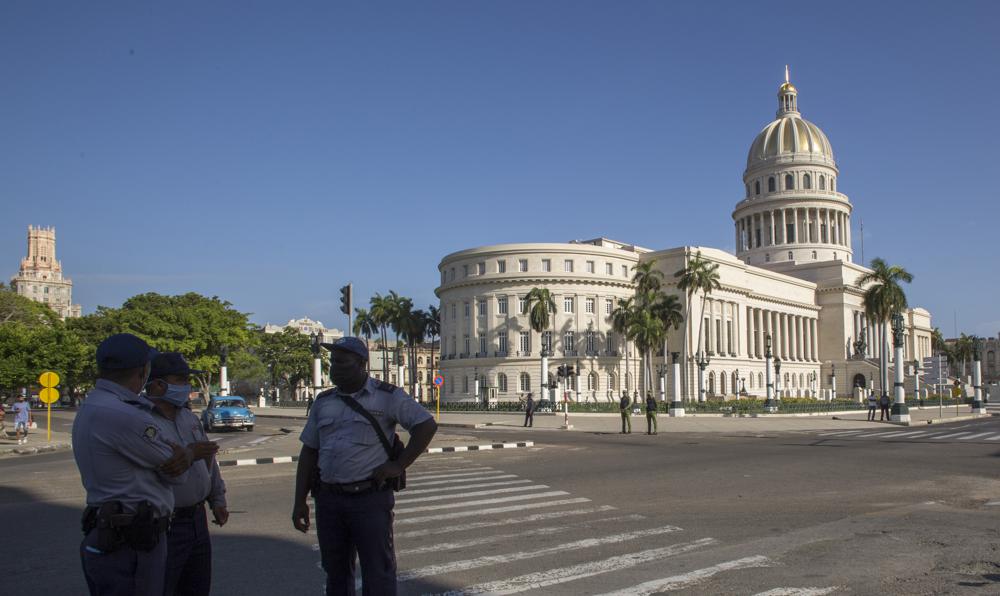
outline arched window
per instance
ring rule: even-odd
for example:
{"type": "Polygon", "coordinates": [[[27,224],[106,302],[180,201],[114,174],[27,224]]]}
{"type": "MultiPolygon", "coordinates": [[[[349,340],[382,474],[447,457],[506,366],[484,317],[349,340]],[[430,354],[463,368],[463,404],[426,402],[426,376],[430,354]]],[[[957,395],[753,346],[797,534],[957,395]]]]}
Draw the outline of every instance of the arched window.
{"type": "Polygon", "coordinates": [[[819,180],[819,187],[822,191],[826,189],[826,181],[824,176],[820,175],[819,180]]]}
{"type": "Polygon", "coordinates": [[[754,388],[754,381],[755,377],[752,373],[748,375],[749,386],[750,390],[754,388]]]}
{"type": "Polygon", "coordinates": [[[764,374],[759,372],[757,376],[757,383],[758,387],[763,388],[765,387],[764,380],[764,374]]]}
{"type": "Polygon", "coordinates": [[[750,185],[748,184],[746,184],[746,196],[749,197],[750,195],[750,185]]]}
{"type": "Polygon", "coordinates": [[[710,371],[708,379],[708,395],[715,395],[715,373],[710,371]]]}
{"type": "Polygon", "coordinates": [[[599,377],[597,372],[591,372],[588,376],[588,384],[587,389],[591,391],[597,391],[599,388],[599,377]]]}
{"type": "Polygon", "coordinates": [[[793,260],[793,252],[791,251],[790,250],[787,254],[788,261],[789,260],[793,260]]]}
{"type": "Polygon", "coordinates": [[[775,192],[776,188],[775,178],[773,176],[768,178],[768,192],[775,192]]]}
{"type": "Polygon", "coordinates": [[[803,188],[806,189],[811,189],[811,176],[808,174],[804,174],[803,177],[803,188]]]}
{"type": "Polygon", "coordinates": [[[531,383],[530,376],[527,372],[522,372],[519,377],[519,390],[522,392],[526,392],[531,391],[531,383]]]}
{"type": "Polygon", "coordinates": [[[790,174],[785,175],[785,184],[784,186],[785,190],[792,190],[794,187],[794,177],[790,174]]]}
{"type": "Polygon", "coordinates": [[[755,195],[760,195],[761,190],[760,189],[760,182],[759,180],[755,182],[755,195]]]}
{"type": "Polygon", "coordinates": [[[988,365],[993,365],[995,362],[995,352],[991,350],[987,352],[987,361],[988,365]]]}
{"type": "Polygon", "coordinates": [[[813,250],[815,251],[812,251],[812,259],[815,260],[818,258],[817,251],[813,250]]]}
{"type": "Polygon", "coordinates": [[[798,377],[798,383],[799,387],[805,388],[806,386],[804,373],[799,373],[798,377]]]}
{"type": "Polygon", "coordinates": [[[418,365],[420,365],[424,364],[424,359],[422,356],[418,356],[418,365]]]}
{"type": "Polygon", "coordinates": [[[727,381],[726,383],[727,376],[724,371],[720,373],[720,395],[726,395],[727,391],[727,381]]]}
{"type": "Polygon", "coordinates": [[[765,256],[765,262],[770,262],[770,257],[769,253],[766,253],[765,256]]]}
{"type": "Polygon", "coordinates": [[[615,373],[608,373],[608,390],[613,391],[617,390],[617,381],[615,373]]]}
{"type": "Polygon", "coordinates": [[[790,380],[794,380],[794,377],[790,377],[789,373],[785,372],[784,377],[782,384],[782,388],[789,388],[790,386],[790,380]]]}
{"type": "Polygon", "coordinates": [[[497,387],[499,393],[506,393],[508,389],[507,376],[500,372],[497,376],[497,387]]]}

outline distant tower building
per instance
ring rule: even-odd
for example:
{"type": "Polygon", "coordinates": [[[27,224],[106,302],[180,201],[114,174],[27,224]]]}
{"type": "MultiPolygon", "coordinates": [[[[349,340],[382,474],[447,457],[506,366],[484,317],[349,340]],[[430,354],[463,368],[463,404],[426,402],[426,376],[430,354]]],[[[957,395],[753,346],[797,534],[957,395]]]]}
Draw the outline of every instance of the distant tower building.
{"type": "Polygon", "coordinates": [[[81,306],[72,304],[72,281],[63,277],[61,264],[56,258],[55,246],[56,242],[54,227],[28,227],[28,249],[26,258],[22,259],[19,272],[11,281],[11,286],[14,291],[35,301],[45,303],[63,318],[81,317],[81,306]]]}

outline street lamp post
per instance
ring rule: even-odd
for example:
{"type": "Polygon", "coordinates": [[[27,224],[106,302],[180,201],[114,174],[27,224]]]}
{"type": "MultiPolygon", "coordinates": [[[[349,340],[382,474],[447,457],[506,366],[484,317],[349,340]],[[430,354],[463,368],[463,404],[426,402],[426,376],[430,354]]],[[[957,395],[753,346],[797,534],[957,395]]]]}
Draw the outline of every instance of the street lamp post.
{"type": "Polygon", "coordinates": [[[575,376],[575,400],[578,404],[580,400],[580,380],[581,370],[580,361],[578,360],[576,361],[575,376]]]}
{"type": "Polygon", "coordinates": [[[696,352],[696,362],[699,372],[698,376],[699,402],[703,404],[706,400],[705,378],[705,370],[710,363],[711,359],[708,355],[701,351],[696,352]]]}
{"type": "Polygon", "coordinates": [[[669,408],[669,415],[672,417],[685,417],[685,411],[681,397],[680,360],[680,352],[671,352],[672,370],[672,388],[673,398],[669,408]]]}
{"type": "Polygon", "coordinates": [[[541,380],[541,400],[548,400],[548,359],[551,354],[544,345],[542,345],[540,355],[541,353],[541,372],[540,376],[541,380]]]}
{"type": "Polygon", "coordinates": [[[894,392],[895,398],[890,413],[890,421],[909,423],[911,418],[905,400],[904,380],[903,331],[903,316],[898,312],[893,314],[892,319],[893,344],[894,348],[895,370],[894,392]]]}
{"type": "Polygon", "coordinates": [[[665,402],[666,394],[666,368],[667,368],[665,363],[661,363],[657,365],[657,372],[659,380],[659,394],[661,402],[665,402]]]}
{"type": "Polygon", "coordinates": [[[983,404],[982,395],[981,360],[981,339],[977,337],[973,337],[973,378],[974,396],[972,406],[972,414],[985,414],[986,412],[983,404]]]}
{"type": "Polygon", "coordinates": [[[921,407],[925,406],[923,396],[921,392],[920,385],[920,359],[915,359],[913,364],[914,384],[914,389],[915,395],[921,407]]]}
{"type": "Polygon", "coordinates": [[[774,383],[772,377],[772,341],[770,333],[765,334],[765,371],[766,393],[766,400],[764,406],[765,411],[773,413],[778,411],[778,407],[777,403],[774,399],[774,383]]]}
{"type": "Polygon", "coordinates": [[[815,400],[817,396],[817,390],[816,386],[817,376],[815,371],[809,373],[808,377],[809,383],[809,388],[810,396],[815,400]]]}
{"type": "Polygon", "coordinates": [[[227,361],[228,355],[228,348],[226,345],[222,345],[219,350],[220,364],[220,390],[219,394],[222,396],[226,396],[230,394],[229,385],[227,361]]]}
{"type": "Polygon", "coordinates": [[[734,376],[735,380],[734,382],[733,391],[735,395],[737,400],[739,400],[740,394],[740,372],[738,368],[734,372],[734,376]]]}
{"type": "Polygon", "coordinates": [[[775,400],[780,402],[784,388],[782,382],[781,373],[780,373],[782,362],[776,355],[773,360],[773,364],[775,372],[774,387],[774,396],[775,400]]]}
{"type": "Polygon", "coordinates": [[[475,400],[478,405],[480,402],[479,381],[478,368],[474,368],[474,380],[473,391],[475,400]]]}
{"type": "Polygon", "coordinates": [[[835,364],[831,364],[831,401],[836,399],[837,389],[837,382],[835,364]]]}
{"type": "Polygon", "coordinates": [[[320,344],[321,340],[321,335],[317,333],[311,335],[312,341],[313,363],[312,379],[313,381],[313,399],[319,394],[322,386],[321,371],[321,348],[320,344]]]}

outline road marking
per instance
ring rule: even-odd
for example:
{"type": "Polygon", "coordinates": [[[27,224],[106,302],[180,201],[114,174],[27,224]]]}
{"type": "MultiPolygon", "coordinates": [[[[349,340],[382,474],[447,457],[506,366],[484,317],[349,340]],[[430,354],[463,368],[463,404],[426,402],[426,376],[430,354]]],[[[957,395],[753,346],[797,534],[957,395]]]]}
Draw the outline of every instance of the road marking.
{"type": "MultiPolygon", "coordinates": [[[[598,519],[557,526],[542,527],[516,533],[492,535],[452,542],[432,544],[408,549],[397,550],[396,555],[406,555],[453,550],[497,542],[508,539],[513,539],[531,536],[539,536],[552,535],[582,526],[587,526],[592,523],[619,521],[634,521],[643,520],[645,516],[637,514],[629,514],[598,519]]],[[[397,533],[396,537],[398,542],[399,535],[397,533]]]]}
{"type": "Polygon", "coordinates": [[[542,490],[550,488],[548,485],[531,485],[529,486],[524,486],[495,489],[440,495],[412,498],[407,498],[397,499],[396,504],[400,503],[407,504],[419,502],[440,501],[450,499],[473,497],[500,494],[538,490],[542,490]]]}
{"type": "Polygon", "coordinates": [[[820,588],[813,587],[805,588],[777,588],[756,594],[755,596],[823,596],[834,592],[840,589],[839,585],[834,587],[820,588]]]}
{"type": "Polygon", "coordinates": [[[819,436],[840,436],[865,432],[864,430],[849,430],[847,431],[840,431],[819,433],[819,436]]]}
{"type": "Polygon", "coordinates": [[[403,571],[397,574],[397,581],[404,582],[420,578],[503,564],[555,554],[612,544],[616,544],[641,538],[666,534],[681,531],[680,527],[667,525],[662,527],[617,534],[594,538],[588,538],[531,551],[521,551],[497,555],[489,555],[471,559],[454,561],[403,571]]]}
{"type": "Polygon", "coordinates": [[[415,517],[411,518],[396,519],[394,523],[396,526],[463,518],[464,517],[472,517],[483,516],[492,514],[559,506],[591,502],[589,498],[579,497],[574,498],[536,503],[525,503],[517,505],[491,508],[415,517]]]}
{"type": "Polygon", "coordinates": [[[971,434],[970,432],[966,431],[966,432],[954,433],[939,435],[932,438],[936,439],[945,439],[952,438],[964,435],[971,434]]]}
{"type": "Polygon", "coordinates": [[[265,436],[253,440],[248,443],[247,445],[255,445],[268,440],[272,438],[272,436],[265,436]]]}
{"type": "Polygon", "coordinates": [[[440,480],[434,480],[427,482],[420,481],[420,482],[411,483],[408,477],[408,489],[412,487],[435,486],[445,484],[452,484],[466,482],[475,482],[483,480],[495,480],[511,478],[517,478],[517,475],[511,474],[504,474],[506,475],[488,476],[481,478],[470,477],[464,478],[440,480]]]}
{"type": "Polygon", "coordinates": [[[897,430],[887,431],[877,432],[869,434],[864,435],[864,439],[865,438],[880,436],[888,436],[895,435],[901,432],[897,430]]]}
{"type": "Polygon", "coordinates": [[[545,571],[527,574],[508,579],[474,585],[457,590],[441,593],[448,596],[469,596],[481,594],[500,595],[517,593],[573,581],[629,568],[716,544],[717,540],[713,538],[705,538],[691,542],[636,552],[564,567],[556,567],[545,571]]]}
{"type": "Polygon", "coordinates": [[[926,434],[929,432],[927,431],[911,431],[896,435],[896,437],[914,437],[926,434]]]}
{"type": "Polygon", "coordinates": [[[396,515],[407,513],[441,510],[459,507],[468,507],[501,503],[506,502],[524,500],[563,496],[571,494],[565,491],[550,491],[548,492],[525,495],[512,496],[493,499],[485,499],[455,503],[422,506],[398,509],[395,510],[396,515]]]}
{"type": "MultiPolygon", "coordinates": [[[[475,476],[479,476],[503,473],[500,471],[494,471],[490,472],[482,471],[471,472],[466,471],[462,472],[442,474],[422,475],[414,475],[414,479],[425,480],[462,477],[475,476]]],[[[483,470],[494,470],[491,468],[483,468],[483,470]]]]}
{"type": "Polygon", "coordinates": [[[960,438],[959,440],[964,440],[962,441],[969,440],[984,437],[993,434],[992,432],[986,432],[984,433],[974,434],[970,436],[960,438]]]}
{"type": "Polygon", "coordinates": [[[998,433],[994,436],[990,437],[984,440],[994,441],[997,440],[1000,440],[1000,433],[998,433]]]}
{"type": "Polygon", "coordinates": [[[767,557],[758,555],[721,563],[701,569],[682,574],[647,582],[625,589],[607,593],[600,596],[647,596],[654,593],[685,588],[698,583],[721,572],[729,570],[771,566],[772,562],[767,557]]]}
{"type": "Polygon", "coordinates": [[[519,480],[508,480],[496,482],[488,482],[476,484],[472,484],[457,486],[451,486],[423,489],[413,489],[407,488],[406,495],[431,493],[480,488],[495,486],[508,486],[518,484],[531,483],[533,480],[524,479],[519,480]]]}
{"type": "Polygon", "coordinates": [[[586,515],[593,513],[599,513],[616,510],[613,506],[604,505],[596,507],[534,514],[525,516],[508,518],[500,520],[475,522],[470,523],[401,532],[395,532],[395,538],[401,539],[481,529],[485,528],[543,521],[570,516],[586,515]]]}

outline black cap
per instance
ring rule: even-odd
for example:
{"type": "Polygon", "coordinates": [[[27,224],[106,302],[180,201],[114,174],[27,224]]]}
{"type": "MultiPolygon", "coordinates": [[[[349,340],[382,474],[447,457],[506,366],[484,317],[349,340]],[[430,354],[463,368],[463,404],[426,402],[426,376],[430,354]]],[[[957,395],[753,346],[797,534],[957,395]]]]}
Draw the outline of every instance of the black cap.
{"type": "Polygon", "coordinates": [[[348,351],[356,354],[366,361],[369,359],[369,352],[365,343],[358,338],[353,336],[345,336],[332,343],[326,343],[320,344],[325,348],[332,351],[336,349],[348,351]]]}
{"type": "Polygon", "coordinates": [[[177,352],[160,353],[153,358],[150,378],[161,378],[171,375],[177,375],[200,374],[206,372],[202,370],[191,369],[183,355],[177,352]]]}
{"type": "Polygon", "coordinates": [[[134,335],[126,333],[121,333],[109,337],[102,341],[96,352],[96,361],[99,369],[118,370],[142,367],[153,359],[158,353],[155,349],[151,348],[145,341],[134,335]]]}

